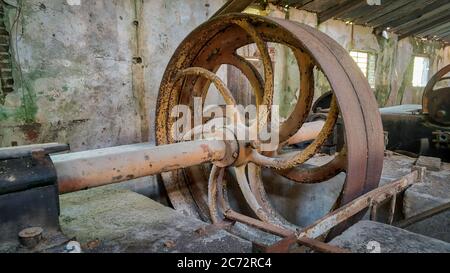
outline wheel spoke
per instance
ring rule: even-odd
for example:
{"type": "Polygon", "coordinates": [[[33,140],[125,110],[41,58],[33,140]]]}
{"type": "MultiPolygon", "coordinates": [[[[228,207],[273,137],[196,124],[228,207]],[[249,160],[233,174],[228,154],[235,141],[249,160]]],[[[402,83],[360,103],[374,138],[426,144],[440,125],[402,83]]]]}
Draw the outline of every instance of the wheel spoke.
{"type": "Polygon", "coordinates": [[[237,180],[242,193],[247,203],[253,211],[262,221],[266,222],[270,222],[270,218],[263,208],[258,202],[256,198],[250,188],[249,185],[246,174],[246,166],[240,166],[242,167],[238,167],[234,168],[235,170],[237,180]]]}
{"type": "Polygon", "coordinates": [[[248,170],[249,184],[252,191],[254,195],[258,202],[269,215],[271,219],[271,223],[282,226],[289,227],[293,226],[278,213],[276,211],[271,204],[264,188],[263,182],[261,176],[261,168],[255,164],[249,162],[248,166],[248,170]]]}
{"type": "MultiPolygon", "coordinates": [[[[264,92],[261,106],[262,105],[267,106],[262,111],[258,111],[258,122],[253,126],[257,128],[256,132],[259,132],[260,129],[265,127],[267,123],[270,116],[270,112],[269,107],[273,104],[274,86],[274,75],[272,61],[266,43],[251,24],[245,20],[236,20],[232,22],[237,24],[249,34],[255,43],[261,55],[262,60],[264,68],[264,92]]],[[[252,131],[256,129],[251,129],[252,131]]]]}
{"type": "Polygon", "coordinates": [[[234,53],[228,58],[224,58],[223,63],[226,64],[231,65],[239,69],[249,81],[255,96],[256,104],[258,105],[262,104],[264,92],[264,81],[256,68],[248,61],[244,58],[234,53]]]}
{"type": "Polygon", "coordinates": [[[334,177],[340,173],[345,171],[346,165],[346,155],[344,150],[332,160],[323,166],[311,168],[298,167],[287,170],[276,171],[276,172],[286,178],[298,183],[309,184],[314,184],[323,182],[328,180],[334,177]]]}
{"type": "Polygon", "coordinates": [[[178,74],[178,79],[184,76],[190,75],[201,76],[207,79],[212,82],[216,87],[224,99],[227,105],[236,105],[236,101],[229,89],[227,87],[221,79],[214,73],[204,68],[200,67],[191,67],[183,70],[178,74]]]}
{"type": "Polygon", "coordinates": [[[217,224],[219,222],[219,218],[217,205],[218,189],[218,181],[222,181],[224,173],[224,169],[213,165],[210,175],[208,183],[208,205],[210,213],[211,220],[213,224],[217,224]]]}
{"type": "Polygon", "coordinates": [[[314,65],[312,61],[310,56],[304,52],[302,52],[298,49],[293,49],[294,54],[296,58],[299,67],[300,75],[300,94],[297,102],[295,107],[293,111],[287,120],[281,125],[280,132],[280,142],[284,142],[287,140],[299,130],[306,120],[310,112],[314,96],[314,75],[313,71],[314,65]]]}
{"type": "Polygon", "coordinates": [[[272,61],[266,43],[251,24],[245,20],[235,20],[232,22],[238,25],[246,31],[251,37],[255,43],[261,55],[262,60],[264,68],[264,82],[265,86],[262,104],[265,105],[272,105],[273,99],[274,76],[273,69],[272,61]]]}
{"type": "Polygon", "coordinates": [[[250,157],[250,161],[257,164],[261,166],[273,168],[280,170],[290,169],[300,164],[304,163],[311,158],[318,152],[320,148],[334,131],[334,128],[338,118],[339,113],[339,109],[337,105],[335,97],[333,97],[332,103],[328,117],[322,130],[318,136],[313,143],[308,146],[305,150],[298,152],[291,153],[277,157],[267,157],[259,153],[254,149],[250,157]]]}

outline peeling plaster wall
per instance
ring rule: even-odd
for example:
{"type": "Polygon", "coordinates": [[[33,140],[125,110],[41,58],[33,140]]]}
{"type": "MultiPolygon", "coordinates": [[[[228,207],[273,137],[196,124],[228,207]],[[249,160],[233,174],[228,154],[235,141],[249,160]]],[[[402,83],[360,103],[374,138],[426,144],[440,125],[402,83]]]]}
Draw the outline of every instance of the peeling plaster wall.
{"type": "Polygon", "coordinates": [[[150,117],[150,137],[153,142],[154,138],[154,132],[153,125],[155,121],[156,107],[157,97],[161,80],[165,69],[170,59],[177,47],[187,35],[199,25],[203,23],[219,9],[227,0],[173,0],[169,1],[165,0],[153,0],[144,2],[142,13],[144,14],[141,34],[142,32],[145,71],[146,93],[150,117]]]}
{"type": "Polygon", "coordinates": [[[176,47],[189,32],[205,21],[226,1],[222,0],[83,0],[79,1],[55,0],[50,1],[26,0],[8,0],[6,6],[6,25],[11,34],[12,54],[15,83],[15,91],[7,95],[4,105],[0,105],[0,147],[49,142],[69,143],[73,151],[105,147],[153,140],[153,122],[159,85],[165,68],[176,47]]]}
{"type": "Polygon", "coordinates": [[[18,145],[56,141],[70,144],[73,150],[103,147],[139,141],[139,122],[135,108],[135,102],[131,89],[131,73],[130,66],[132,59],[131,49],[132,37],[132,11],[130,1],[82,1],[81,5],[70,5],[65,1],[46,1],[28,0],[18,2],[17,7],[8,6],[9,25],[12,29],[11,36],[14,63],[15,91],[6,97],[6,104],[2,106],[0,133],[1,146],[9,146],[14,142],[18,145]]]}
{"type": "MultiPolygon", "coordinates": [[[[65,0],[49,1],[29,0],[25,1],[9,0],[5,6],[6,26],[10,31],[15,91],[7,95],[4,104],[0,106],[0,146],[20,145],[47,142],[69,143],[74,151],[154,140],[153,128],[158,88],[165,68],[176,47],[189,32],[209,18],[226,0],[175,0],[171,1],[149,0],[80,1],[81,5],[68,5],[78,2],[65,0]]],[[[352,49],[370,51],[377,54],[376,86],[375,94],[381,106],[409,103],[419,103],[423,88],[411,87],[412,60],[414,55],[426,55],[430,57],[430,76],[450,61],[450,47],[443,48],[441,44],[411,39],[397,40],[395,34],[389,39],[373,35],[371,28],[349,25],[340,21],[330,20],[318,26],[316,14],[292,8],[286,12],[271,5],[265,14],[301,22],[317,28],[329,35],[348,50],[352,49]]],[[[286,117],[293,106],[298,93],[298,77],[292,52],[278,47],[275,66],[277,100],[281,106],[280,112],[286,117]]],[[[317,96],[330,89],[324,75],[315,72],[317,96]]],[[[226,69],[221,77],[226,79],[226,69]]]]}

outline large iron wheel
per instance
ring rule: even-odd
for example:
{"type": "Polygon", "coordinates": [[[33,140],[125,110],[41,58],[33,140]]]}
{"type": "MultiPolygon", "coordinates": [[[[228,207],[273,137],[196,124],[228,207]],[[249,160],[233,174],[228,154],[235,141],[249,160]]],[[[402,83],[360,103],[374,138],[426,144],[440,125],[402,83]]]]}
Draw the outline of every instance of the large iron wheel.
{"type": "MultiPolygon", "coordinates": [[[[301,86],[299,99],[290,117],[281,125],[280,136],[280,143],[284,143],[301,128],[310,112],[314,95],[314,84],[313,69],[317,68],[324,73],[329,82],[334,94],[331,107],[324,127],[318,137],[310,146],[303,150],[285,154],[271,154],[263,153],[254,147],[247,148],[248,160],[239,166],[234,165],[237,181],[246,201],[259,220],[289,229],[293,226],[282,218],[271,205],[264,188],[264,182],[261,176],[261,168],[268,168],[298,183],[321,183],[345,171],[346,179],[341,195],[336,202],[335,208],[340,207],[378,186],[381,173],[384,153],[383,131],[377,103],[366,79],[349,55],[342,47],[326,35],[308,26],[287,20],[242,14],[230,14],[215,18],[200,26],[187,37],[177,49],[166,70],[160,87],[156,120],[156,139],[158,145],[174,143],[171,131],[174,120],[170,116],[171,109],[177,104],[192,105],[193,96],[205,98],[211,83],[216,84],[228,105],[237,103],[226,86],[215,74],[218,68],[224,64],[235,66],[245,75],[251,84],[258,105],[269,105],[273,104],[274,84],[274,76],[272,64],[267,47],[267,42],[283,44],[292,50],[299,66],[301,86]],[[328,164],[312,169],[301,168],[303,164],[314,156],[332,133],[339,115],[342,119],[345,127],[345,148],[328,164]],[[239,48],[252,43],[257,45],[264,67],[263,75],[259,74],[253,65],[236,53],[239,48]]],[[[165,186],[172,204],[177,210],[215,223],[221,221],[231,210],[227,200],[225,180],[223,179],[225,167],[216,165],[209,168],[199,166],[162,174],[165,186]]]]}

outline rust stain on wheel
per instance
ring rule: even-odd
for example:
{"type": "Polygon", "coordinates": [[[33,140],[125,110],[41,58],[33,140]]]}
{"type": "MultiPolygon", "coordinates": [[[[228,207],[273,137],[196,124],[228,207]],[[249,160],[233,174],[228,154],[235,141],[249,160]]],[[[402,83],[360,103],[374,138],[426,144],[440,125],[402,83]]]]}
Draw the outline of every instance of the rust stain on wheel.
{"type": "MultiPolygon", "coordinates": [[[[377,103],[367,81],[348,53],[337,43],[321,32],[305,25],[286,20],[242,14],[230,14],[215,18],[202,25],[192,32],[180,45],[169,63],[160,86],[156,120],[156,139],[158,145],[174,143],[171,130],[174,121],[169,115],[174,106],[180,104],[192,106],[194,97],[205,98],[213,76],[203,77],[197,74],[187,75],[180,81],[179,72],[190,68],[215,73],[222,64],[232,65],[239,69],[248,79],[253,89],[257,102],[261,104],[272,102],[273,92],[273,69],[265,44],[269,42],[282,44],[292,49],[299,66],[301,83],[300,96],[295,109],[287,120],[281,126],[280,138],[282,143],[296,133],[305,121],[312,105],[314,90],[313,68],[320,69],[328,80],[332,88],[337,111],[344,122],[346,146],[345,150],[335,158],[337,162],[306,173],[295,173],[300,165],[313,156],[315,152],[323,143],[319,140],[314,143],[318,147],[309,147],[312,153],[299,153],[293,156],[291,161],[261,154],[250,164],[258,164],[259,168],[252,168],[250,173],[252,184],[250,188],[240,182],[253,209],[262,221],[281,224],[286,221],[278,219],[268,201],[260,181],[260,167],[269,167],[274,169],[284,169],[292,178],[301,177],[298,182],[318,183],[342,171],[346,172],[346,180],[342,194],[337,203],[338,208],[365,193],[377,187],[381,175],[384,147],[382,126],[377,103]],[[256,44],[263,58],[264,72],[259,76],[258,71],[236,53],[238,49],[252,43],[256,44]],[[309,174],[312,181],[307,180],[309,174]]],[[[211,202],[216,202],[215,196],[207,196],[216,193],[217,169],[213,169],[215,175],[209,176],[210,169],[207,165],[197,167],[163,174],[163,180],[172,203],[176,209],[206,220],[210,219],[211,211],[217,212],[216,203],[211,210],[211,202]],[[208,185],[208,176],[213,190],[204,190],[208,185]]],[[[325,128],[320,137],[328,137],[330,130],[325,128]]],[[[329,117],[328,124],[334,127],[335,117],[329,117]]],[[[243,169],[239,169],[240,177],[244,178],[243,169]]]]}

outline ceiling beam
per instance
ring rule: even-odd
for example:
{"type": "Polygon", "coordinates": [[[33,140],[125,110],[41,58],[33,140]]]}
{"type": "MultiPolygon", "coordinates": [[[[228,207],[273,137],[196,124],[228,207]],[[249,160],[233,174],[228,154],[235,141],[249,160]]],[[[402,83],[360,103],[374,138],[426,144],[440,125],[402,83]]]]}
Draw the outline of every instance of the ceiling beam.
{"type": "Polygon", "coordinates": [[[445,40],[447,43],[448,45],[450,42],[450,34],[449,36],[443,37],[442,40],[445,40]]]}
{"type": "Polygon", "coordinates": [[[386,14],[401,7],[406,5],[415,0],[396,0],[398,1],[389,2],[389,4],[385,5],[382,4],[380,9],[372,13],[362,17],[359,17],[356,21],[355,19],[355,23],[361,24],[365,24],[370,21],[385,15],[386,14]]]}
{"type": "Polygon", "coordinates": [[[435,35],[440,36],[447,36],[445,35],[446,33],[450,34],[450,28],[448,28],[445,30],[439,31],[435,33],[435,35]]]}
{"type": "Polygon", "coordinates": [[[224,14],[236,12],[241,12],[243,11],[255,1],[253,0],[230,0],[222,6],[211,18],[213,18],[224,14]]]}
{"type": "Polygon", "coordinates": [[[296,3],[295,7],[297,8],[301,8],[314,1],[315,0],[308,0],[310,1],[305,1],[301,4],[297,5],[296,3]]]}
{"type": "Polygon", "coordinates": [[[446,31],[448,32],[443,32],[439,34],[435,35],[437,36],[437,38],[441,39],[450,35],[450,30],[446,31]]]}
{"type": "Polygon", "coordinates": [[[409,36],[425,32],[426,31],[437,27],[449,22],[450,20],[450,14],[446,13],[448,14],[442,18],[438,18],[424,23],[425,24],[420,24],[405,32],[400,35],[399,39],[402,39],[409,36]]]}
{"type": "Polygon", "coordinates": [[[357,23],[358,20],[362,20],[369,15],[378,12],[391,3],[395,1],[396,0],[383,0],[380,5],[368,5],[364,7],[347,12],[343,15],[347,18],[343,18],[343,19],[350,20],[356,23],[357,23]]]}
{"type": "Polygon", "coordinates": [[[334,17],[337,18],[347,12],[368,4],[366,0],[349,0],[344,3],[336,5],[318,14],[319,23],[322,23],[334,17]]]}
{"type": "Polygon", "coordinates": [[[316,0],[300,0],[302,1],[296,0],[286,0],[282,2],[284,2],[284,3],[294,7],[297,8],[301,8],[306,5],[316,0]]]}
{"type": "Polygon", "coordinates": [[[420,25],[430,21],[436,18],[441,18],[445,17],[448,13],[448,9],[446,6],[445,9],[439,9],[429,13],[417,19],[401,25],[393,28],[391,30],[395,32],[397,31],[400,32],[406,32],[407,30],[412,28],[418,25],[420,25]]]}
{"type": "Polygon", "coordinates": [[[422,9],[427,6],[432,6],[429,4],[433,4],[437,0],[424,0],[422,1],[416,1],[407,5],[405,5],[394,10],[384,15],[372,20],[368,22],[368,24],[374,27],[379,27],[379,26],[391,21],[410,15],[416,11],[422,9]]]}
{"type": "Polygon", "coordinates": [[[450,26],[450,21],[445,21],[438,25],[427,30],[416,34],[417,35],[423,37],[429,36],[433,36],[440,32],[449,30],[450,26]]]}
{"type": "Polygon", "coordinates": [[[404,16],[400,18],[384,22],[384,23],[378,26],[379,29],[384,29],[388,27],[394,29],[402,25],[412,21],[418,21],[422,18],[428,18],[435,14],[443,11],[450,10],[450,2],[447,0],[439,0],[431,4],[415,10],[408,15],[404,16]]]}

